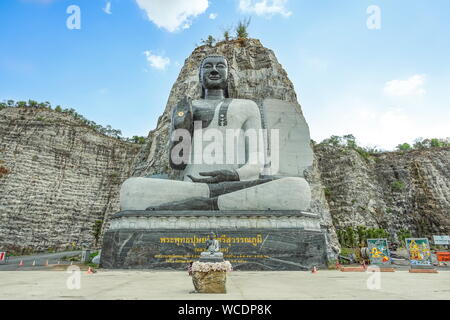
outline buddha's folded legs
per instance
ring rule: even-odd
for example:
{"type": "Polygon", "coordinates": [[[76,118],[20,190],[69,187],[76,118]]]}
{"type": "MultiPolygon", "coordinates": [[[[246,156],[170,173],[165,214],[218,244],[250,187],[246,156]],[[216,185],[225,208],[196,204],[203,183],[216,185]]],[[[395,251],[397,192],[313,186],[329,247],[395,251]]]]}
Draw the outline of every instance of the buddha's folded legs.
{"type": "Polygon", "coordinates": [[[123,183],[120,193],[120,206],[122,211],[131,210],[145,210],[149,207],[154,207],[173,202],[186,200],[199,197],[200,198],[209,198],[210,191],[207,184],[203,184],[179,181],[147,178],[130,178],[123,183]]]}
{"type": "Polygon", "coordinates": [[[305,210],[309,209],[311,198],[311,192],[308,183],[302,178],[285,178],[277,180],[264,180],[234,183],[227,184],[225,188],[217,185],[210,185],[176,181],[144,178],[131,178],[124,183],[121,192],[121,210],[145,210],[172,211],[191,210],[214,211],[255,210],[305,210]]]}
{"type": "Polygon", "coordinates": [[[311,195],[311,191],[309,185],[305,179],[301,178],[283,178],[278,180],[273,181],[260,185],[242,190],[223,195],[218,197],[218,206],[219,210],[227,211],[240,210],[256,210],[260,211],[275,210],[297,210],[302,211],[310,209],[311,195]]]}
{"type": "Polygon", "coordinates": [[[214,199],[221,195],[262,184],[272,181],[274,179],[264,179],[255,181],[235,182],[227,182],[209,185],[197,183],[147,178],[129,178],[122,186],[120,194],[120,203],[122,211],[129,210],[142,210],[154,208],[156,210],[217,210],[217,199],[213,200],[208,200],[208,198],[214,199]]]}

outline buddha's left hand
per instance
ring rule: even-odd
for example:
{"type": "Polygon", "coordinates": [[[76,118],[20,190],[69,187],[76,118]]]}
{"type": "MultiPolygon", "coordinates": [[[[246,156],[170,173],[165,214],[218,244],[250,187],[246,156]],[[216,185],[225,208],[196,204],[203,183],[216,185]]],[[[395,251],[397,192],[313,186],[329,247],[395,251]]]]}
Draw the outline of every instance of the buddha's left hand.
{"type": "Polygon", "coordinates": [[[194,183],[198,183],[215,184],[223,182],[229,182],[240,181],[239,175],[238,175],[236,171],[232,170],[221,170],[217,171],[207,172],[200,173],[200,176],[205,177],[209,177],[207,178],[196,178],[189,175],[188,176],[194,183]]]}

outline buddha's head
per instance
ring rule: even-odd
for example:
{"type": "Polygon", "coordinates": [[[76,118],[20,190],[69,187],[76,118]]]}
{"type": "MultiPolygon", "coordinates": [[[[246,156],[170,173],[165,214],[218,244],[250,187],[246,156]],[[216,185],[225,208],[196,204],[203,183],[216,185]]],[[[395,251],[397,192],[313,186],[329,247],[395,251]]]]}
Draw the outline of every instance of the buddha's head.
{"type": "Polygon", "coordinates": [[[206,57],[202,62],[200,68],[199,76],[202,87],[202,98],[205,98],[205,90],[224,90],[224,94],[228,99],[228,63],[225,57],[217,55],[212,55],[206,57]]]}
{"type": "Polygon", "coordinates": [[[215,239],[216,236],[215,233],[211,232],[209,236],[210,241],[211,240],[215,239]]]}

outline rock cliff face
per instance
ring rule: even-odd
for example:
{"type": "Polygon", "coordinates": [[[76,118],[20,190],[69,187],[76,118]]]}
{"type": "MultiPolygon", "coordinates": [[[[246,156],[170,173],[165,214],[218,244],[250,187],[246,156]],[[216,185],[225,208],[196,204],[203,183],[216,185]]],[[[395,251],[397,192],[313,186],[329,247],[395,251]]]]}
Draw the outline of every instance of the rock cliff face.
{"type": "Polygon", "coordinates": [[[130,176],[134,158],[141,147],[99,134],[68,115],[45,109],[19,108],[7,108],[0,111],[0,166],[1,170],[0,177],[0,247],[5,250],[25,249],[38,250],[76,246],[95,246],[97,239],[101,240],[103,221],[107,221],[109,214],[119,211],[118,194],[121,183],[130,176]]]}
{"type": "Polygon", "coordinates": [[[378,228],[383,228],[394,235],[402,229],[411,231],[414,236],[429,236],[443,234],[450,234],[450,148],[439,148],[435,149],[385,153],[367,158],[362,157],[355,151],[337,147],[319,145],[315,150],[322,182],[325,187],[325,193],[329,204],[334,226],[340,228],[351,226],[364,226],[378,228]]]}

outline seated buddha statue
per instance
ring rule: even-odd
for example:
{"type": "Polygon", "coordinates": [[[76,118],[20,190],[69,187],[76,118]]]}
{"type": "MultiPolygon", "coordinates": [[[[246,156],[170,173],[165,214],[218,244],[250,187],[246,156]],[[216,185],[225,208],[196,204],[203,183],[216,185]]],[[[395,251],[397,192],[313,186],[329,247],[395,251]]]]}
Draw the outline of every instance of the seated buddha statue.
{"type": "Polygon", "coordinates": [[[292,177],[267,176],[262,174],[264,167],[263,146],[261,110],[254,101],[243,99],[231,99],[228,94],[229,62],[222,56],[207,56],[202,62],[199,69],[199,78],[202,89],[202,96],[199,100],[182,99],[173,110],[171,129],[170,145],[168,150],[169,162],[173,169],[182,171],[183,181],[152,178],[129,178],[121,188],[120,201],[121,211],[136,210],[159,211],[226,211],[309,210],[311,198],[310,186],[304,178],[298,176],[292,177]]]}

